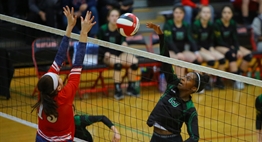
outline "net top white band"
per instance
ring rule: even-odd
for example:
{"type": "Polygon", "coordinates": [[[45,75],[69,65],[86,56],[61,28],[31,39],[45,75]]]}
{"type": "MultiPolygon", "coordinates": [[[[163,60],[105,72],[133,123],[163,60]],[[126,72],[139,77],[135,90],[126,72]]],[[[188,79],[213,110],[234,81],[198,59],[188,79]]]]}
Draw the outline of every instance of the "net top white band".
{"type": "MultiPolygon", "coordinates": [[[[262,87],[262,81],[260,80],[250,78],[219,70],[194,64],[187,62],[170,58],[140,50],[120,45],[88,37],[88,42],[89,42],[113,49],[132,54],[139,56],[141,56],[158,61],[176,65],[186,68],[192,69],[198,71],[203,72],[217,76],[219,76],[225,78],[242,82],[256,86],[262,87]]],[[[0,19],[6,21],[20,25],[36,29],[54,34],[63,36],[65,33],[65,31],[50,27],[30,22],[16,18],[15,18],[1,14],[0,15],[0,19]]],[[[72,33],[71,38],[78,40],[80,35],[72,33]]]]}

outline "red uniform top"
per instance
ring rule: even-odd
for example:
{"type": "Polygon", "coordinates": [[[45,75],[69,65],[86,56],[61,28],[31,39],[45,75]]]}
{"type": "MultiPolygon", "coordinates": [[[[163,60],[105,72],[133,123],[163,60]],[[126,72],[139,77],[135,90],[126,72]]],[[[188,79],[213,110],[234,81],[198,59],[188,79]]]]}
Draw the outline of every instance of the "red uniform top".
{"type": "MultiPolygon", "coordinates": [[[[192,0],[182,0],[182,5],[185,6],[189,6],[195,8],[196,8],[197,4],[196,6],[196,3],[192,2],[192,0]]],[[[200,0],[200,4],[203,5],[207,6],[208,4],[209,6],[209,0],[200,0]]]]}
{"type": "MultiPolygon", "coordinates": [[[[75,129],[73,111],[72,106],[75,94],[79,84],[80,80],[80,76],[82,68],[72,68],[70,73],[69,76],[68,82],[62,89],[54,99],[57,103],[58,108],[57,110],[58,114],[58,118],[52,117],[47,117],[43,111],[42,112],[41,106],[39,107],[38,112],[38,129],[37,133],[44,138],[49,141],[62,141],[73,140],[74,136],[75,129]]],[[[55,61],[54,62],[48,72],[52,72],[58,74],[59,70],[60,70],[59,65],[58,67],[55,61]]]]}

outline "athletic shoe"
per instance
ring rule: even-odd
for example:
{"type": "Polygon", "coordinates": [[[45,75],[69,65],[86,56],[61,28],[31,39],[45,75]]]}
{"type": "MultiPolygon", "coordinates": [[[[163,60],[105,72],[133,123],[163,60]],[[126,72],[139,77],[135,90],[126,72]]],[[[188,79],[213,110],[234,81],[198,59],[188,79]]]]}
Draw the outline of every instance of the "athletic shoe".
{"type": "Polygon", "coordinates": [[[117,100],[120,100],[124,98],[124,96],[122,92],[123,91],[117,91],[119,92],[115,92],[114,98],[117,100]]]}
{"type": "Polygon", "coordinates": [[[136,97],[140,96],[139,92],[137,92],[137,90],[133,87],[128,87],[127,89],[127,93],[126,91],[127,95],[131,96],[135,96],[136,97]]]}
{"type": "Polygon", "coordinates": [[[245,86],[243,82],[235,81],[234,86],[235,89],[241,90],[245,88],[245,86]]]}

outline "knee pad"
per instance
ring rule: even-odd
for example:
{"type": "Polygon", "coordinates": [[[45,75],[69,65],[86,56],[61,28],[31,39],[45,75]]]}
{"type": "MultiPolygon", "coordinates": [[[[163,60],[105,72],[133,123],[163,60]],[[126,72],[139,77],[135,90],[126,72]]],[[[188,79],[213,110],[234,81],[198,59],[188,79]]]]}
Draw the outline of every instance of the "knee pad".
{"type": "Polygon", "coordinates": [[[118,63],[117,63],[115,64],[114,65],[114,70],[121,71],[122,67],[122,64],[118,63]]]}
{"type": "Polygon", "coordinates": [[[236,54],[234,52],[230,51],[229,51],[227,52],[226,52],[225,56],[228,61],[229,59],[229,62],[233,62],[237,60],[236,54]],[[235,54],[235,56],[232,55],[235,54]]]}
{"type": "Polygon", "coordinates": [[[222,65],[226,63],[226,62],[225,58],[223,58],[219,60],[219,64],[222,65]]]}
{"type": "Polygon", "coordinates": [[[131,70],[135,70],[134,71],[138,69],[139,68],[138,64],[133,64],[130,66],[131,70]]]}
{"type": "Polygon", "coordinates": [[[214,66],[215,65],[215,61],[213,60],[209,60],[211,61],[207,61],[207,65],[210,66],[214,66]]]}
{"type": "Polygon", "coordinates": [[[249,54],[245,56],[242,58],[246,61],[250,62],[252,59],[252,54],[249,54]]]}

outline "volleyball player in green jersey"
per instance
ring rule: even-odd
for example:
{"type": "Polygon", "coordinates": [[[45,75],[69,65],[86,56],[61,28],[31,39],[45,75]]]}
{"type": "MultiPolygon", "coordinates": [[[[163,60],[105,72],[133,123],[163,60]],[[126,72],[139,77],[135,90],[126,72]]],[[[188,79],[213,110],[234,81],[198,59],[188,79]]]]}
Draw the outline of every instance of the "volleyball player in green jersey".
{"type": "MultiPolygon", "coordinates": [[[[152,111],[147,121],[147,125],[150,127],[154,127],[154,132],[150,142],[182,142],[181,129],[184,122],[187,126],[189,137],[185,142],[197,142],[199,139],[198,122],[198,118],[196,109],[191,99],[191,94],[202,91],[205,86],[209,81],[209,75],[203,74],[196,72],[189,72],[186,76],[179,79],[176,74],[174,74],[173,68],[171,64],[163,63],[161,69],[161,71],[165,73],[165,77],[167,82],[167,89],[161,97],[152,111]]],[[[165,44],[164,36],[159,26],[148,22],[147,27],[152,28],[159,35],[160,41],[160,52],[162,56],[170,57],[168,49],[165,44]]]]}
{"type": "MultiPolygon", "coordinates": [[[[225,65],[226,61],[224,55],[216,50],[215,49],[213,46],[213,37],[214,39],[213,32],[213,27],[211,21],[210,23],[211,14],[211,10],[209,6],[205,6],[200,9],[200,11],[197,20],[195,20],[192,26],[192,30],[193,36],[195,40],[199,50],[199,53],[202,57],[205,62],[206,60],[207,65],[210,67],[214,67],[216,61],[220,62],[219,63],[218,69],[221,70],[225,70],[225,65]]],[[[215,84],[215,88],[216,87],[220,89],[224,89],[224,85],[220,77],[217,77],[215,84]]],[[[212,89],[211,84],[208,84],[205,89],[207,90],[211,90],[212,89]]]]}
{"type": "MultiPolygon", "coordinates": [[[[223,6],[222,11],[221,18],[216,20],[214,24],[214,32],[215,38],[214,42],[216,50],[220,52],[225,55],[225,57],[229,62],[229,71],[233,73],[238,74],[240,75],[248,70],[249,63],[252,59],[252,56],[251,51],[239,45],[239,43],[237,37],[237,27],[235,22],[232,18],[233,14],[233,11],[230,6],[223,6]],[[237,63],[237,59],[239,59],[241,58],[243,59],[240,65],[240,67],[238,67],[237,63]]],[[[234,87],[237,89],[244,89],[244,83],[236,81],[235,80],[234,87]]]]}
{"type": "MultiPolygon", "coordinates": [[[[87,129],[86,128],[86,127],[98,122],[103,122],[107,127],[111,129],[114,134],[113,133],[113,137],[112,142],[119,142],[120,140],[120,134],[116,127],[114,125],[110,120],[110,119],[103,115],[80,115],[76,114],[74,115],[75,127],[75,137],[76,137],[80,139],[85,140],[89,142],[93,142],[93,139],[91,135],[87,129]]],[[[75,113],[75,106],[73,106],[73,109],[75,113]]]]}
{"type": "MultiPolygon", "coordinates": [[[[183,20],[185,13],[183,6],[175,6],[173,10],[173,16],[174,18],[167,21],[164,25],[163,29],[165,37],[166,42],[169,50],[170,56],[172,58],[178,59],[197,64],[200,64],[202,61],[202,59],[198,52],[197,46],[193,38],[192,37],[191,29],[187,23],[183,22],[183,20]],[[190,49],[186,49],[186,45],[189,45],[190,49]]],[[[175,71],[178,77],[183,77],[185,74],[185,68],[182,68],[176,65],[175,70],[175,71]]]]}
{"type": "MultiPolygon", "coordinates": [[[[137,71],[139,68],[138,63],[138,59],[134,56],[132,54],[124,53],[120,51],[115,50],[103,47],[99,47],[99,59],[100,63],[101,61],[110,66],[114,68],[114,73],[113,77],[115,85],[115,93],[114,97],[118,100],[124,98],[124,95],[122,93],[121,84],[122,80],[121,73],[122,66],[124,67],[128,67],[128,78],[129,82],[128,83],[127,94],[133,96],[139,96],[139,92],[135,89],[135,85],[137,80],[137,71]]],[[[108,19],[108,24],[102,25],[99,31],[97,36],[98,38],[99,39],[113,43],[122,45],[127,46],[127,44],[124,37],[117,31],[117,27],[116,22],[120,15],[120,11],[114,9],[109,12],[108,19]]]]}
{"type": "Polygon", "coordinates": [[[256,115],[256,122],[257,138],[257,142],[262,142],[262,94],[258,96],[255,101],[256,115]]]}

